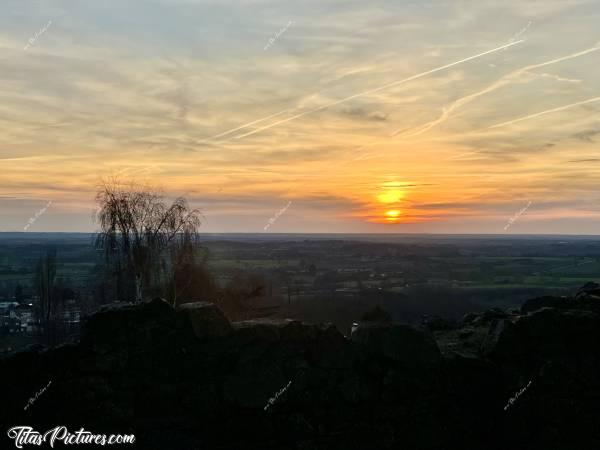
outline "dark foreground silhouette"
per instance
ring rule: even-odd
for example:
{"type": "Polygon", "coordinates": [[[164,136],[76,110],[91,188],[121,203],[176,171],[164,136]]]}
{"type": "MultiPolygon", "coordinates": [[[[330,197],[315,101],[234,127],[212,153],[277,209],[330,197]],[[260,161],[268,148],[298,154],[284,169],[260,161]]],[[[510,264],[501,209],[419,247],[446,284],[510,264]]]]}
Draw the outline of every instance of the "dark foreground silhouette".
{"type": "Polygon", "coordinates": [[[526,302],[519,313],[508,314],[498,310],[468,315],[457,325],[434,319],[423,330],[387,322],[367,321],[359,324],[348,339],[330,325],[311,325],[289,320],[260,320],[232,323],[211,303],[190,303],[175,309],[159,299],[143,304],[117,304],[105,307],[87,320],[80,342],[51,349],[32,348],[0,360],[0,382],[3,389],[0,419],[4,429],[1,448],[15,448],[6,430],[24,424],[42,432],[61,425],[106,434],[136,435],[136,443],[104,448],[123,448],[195,450],[208,449],[475,449],[600,449],[600,287],[590,282],[572,298],[543,297],[526,302]]]}

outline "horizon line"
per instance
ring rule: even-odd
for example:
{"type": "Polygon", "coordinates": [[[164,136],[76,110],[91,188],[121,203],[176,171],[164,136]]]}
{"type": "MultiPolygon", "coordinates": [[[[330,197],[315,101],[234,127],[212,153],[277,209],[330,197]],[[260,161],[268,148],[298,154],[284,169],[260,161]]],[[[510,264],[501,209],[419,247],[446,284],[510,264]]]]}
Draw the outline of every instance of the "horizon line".
{"type": "MultiPolygon", "coordinates": [[[[377,233],[363,232],[267,232],[199,232],[198,235],[244,235],[265,236],[274,235],[272,236],[291,235],[345,235],[368,236],[397,236],[401,235],[412,236],[416,235],[435,236],[496,236],[500,237],[531,236],[561,236],[584,237],[595,237],[600,238],[600,234],[551,233],[455,233],[409,232],[381,232],[377,233]]],[[[37,231],[33,232],[27,231],[18,231],[0,231],[0,235],[5,234],[33,235],[38,234],[70,234],[91,235],[100,233],[95,231],[37,231]]]]}

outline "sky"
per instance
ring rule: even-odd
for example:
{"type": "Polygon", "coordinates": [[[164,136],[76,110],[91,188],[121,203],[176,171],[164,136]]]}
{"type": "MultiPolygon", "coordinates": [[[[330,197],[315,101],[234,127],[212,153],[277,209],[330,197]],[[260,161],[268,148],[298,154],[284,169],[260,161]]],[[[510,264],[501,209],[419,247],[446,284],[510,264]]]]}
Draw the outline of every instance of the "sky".
{"type": "Polygon", "coordinates": [[[389,233],[600,234],[600,28],[600,0],[409,1],[401,0],[105,0],[98,2],[71,0],[3,0],[0,11],[0,231],[95,231],[99,226],[92,221],[95,192],[101,180],[111,176],[162,187],[167,199],[183,196],[203,213],[202,232],[314,233],[389,233]]]}

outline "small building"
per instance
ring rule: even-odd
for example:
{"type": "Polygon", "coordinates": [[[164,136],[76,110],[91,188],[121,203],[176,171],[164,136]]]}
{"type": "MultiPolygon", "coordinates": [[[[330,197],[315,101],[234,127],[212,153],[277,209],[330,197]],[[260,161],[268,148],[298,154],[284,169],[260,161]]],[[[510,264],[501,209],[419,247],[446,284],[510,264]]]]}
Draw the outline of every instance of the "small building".
{"type": "Polygon", "coordinates": [[[21,332],[21,320],[17,315],[13,313],[14,314],[0,316],[0,336],[13,335],[21,332]]]}

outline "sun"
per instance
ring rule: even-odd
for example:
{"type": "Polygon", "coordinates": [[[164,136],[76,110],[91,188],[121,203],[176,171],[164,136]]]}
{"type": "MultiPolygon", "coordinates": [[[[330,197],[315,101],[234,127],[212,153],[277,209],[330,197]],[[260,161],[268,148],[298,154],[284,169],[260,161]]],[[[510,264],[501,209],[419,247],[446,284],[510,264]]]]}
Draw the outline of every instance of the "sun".
{"type": "Polygon", "coordinates": [[[397,210],[389,210],[385,212],[386,220],[389,222],[396,222],[398,221],[401,214],[401,212],[397,210]]]}
{"type": "Polygon", "coordinates": [[[406,183],[395,181],[389,181],[379,184],[376,195],[377,203],[385,205],[377,212],[378,219],[374,220],[380,223],[397,223],[401,221],[402,212],[398,209],[406,194],[405,187],[406,183]]]}

